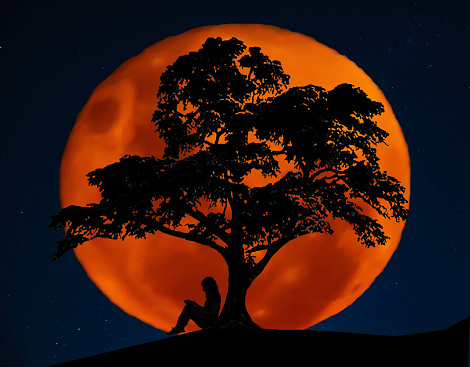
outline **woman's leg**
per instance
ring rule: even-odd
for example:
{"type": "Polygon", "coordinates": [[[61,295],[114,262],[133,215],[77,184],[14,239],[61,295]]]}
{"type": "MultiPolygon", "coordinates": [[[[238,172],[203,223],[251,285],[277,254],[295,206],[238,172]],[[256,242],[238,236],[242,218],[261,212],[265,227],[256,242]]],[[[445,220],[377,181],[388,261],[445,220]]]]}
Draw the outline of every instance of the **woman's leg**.
{"type": "Polygon", "coordinates": [[[199,327],[204,328],[209,326],[210,321],[208,317],[202,314],[199,310],[192,306],[186,305],[183,309],[178,319],[176,327],[184,329],[190,320],[193,320],[199,327]]]}
{"type": "Polygon", "coordinates": [[[184,329],[188,323],[191,318],[191,313],[187,304],[183,309],[177,321],[177,322],[176,326],[184,329]]]}

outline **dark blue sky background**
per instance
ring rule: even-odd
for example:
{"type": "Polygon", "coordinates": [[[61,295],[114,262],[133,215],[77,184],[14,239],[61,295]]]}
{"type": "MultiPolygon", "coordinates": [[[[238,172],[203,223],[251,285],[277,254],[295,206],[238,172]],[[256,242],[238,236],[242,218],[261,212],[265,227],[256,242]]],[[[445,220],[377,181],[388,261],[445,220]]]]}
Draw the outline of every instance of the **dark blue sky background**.
{"type": "Polygon", "coordinates": [[[56,263],[50,262],[53,245],[62,235],[48,229],[48,218],[59,211],[59,171],[62,152],[77,115],[96,86],[124,62],[155,42],[199,26],[229,23],[256,23],[274,25],[305,34],[345,55],[365,71],[385,93],[404,132],[411,156],[411,211],[400,245],[384,271],[356,302],[341,313],[315,325],[311,329],[390,335],[423,332],[446,328],[470,315],[469,183],[470,49],[470,4],[469,0],[427,1],[256,1],[151,1],[47,0],[43,1],[19,1],[0,10],[0,193],[1,256],[0,315],[0,366],[45,366],[159,339],[167,335],[116,308],[91,282],[71,252],[56,263]]]}

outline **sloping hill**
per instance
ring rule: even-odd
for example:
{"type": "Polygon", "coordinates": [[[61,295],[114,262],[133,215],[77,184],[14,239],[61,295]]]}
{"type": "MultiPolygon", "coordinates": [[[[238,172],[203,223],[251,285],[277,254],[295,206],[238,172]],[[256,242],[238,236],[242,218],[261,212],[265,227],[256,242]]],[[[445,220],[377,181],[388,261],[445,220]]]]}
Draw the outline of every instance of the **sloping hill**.
{"type": "Polygon", "coordinates": [[[216,330],[203,330],[176,336],[140,345],[56,365],[62,367],[97,366],[155,366],[159,365],[176,366],[199,363],[203,366],[221,366],[241,363],[245,366],[263,366],[268,364],[283,365],[336,366],[424,366],[467,367],[469,340],[469,317],[448,329],[425,333],[397,336],[387,336],[304,330],[298,331],[272,330],[254,330],[242,328],[231,328],[216,330]]]}

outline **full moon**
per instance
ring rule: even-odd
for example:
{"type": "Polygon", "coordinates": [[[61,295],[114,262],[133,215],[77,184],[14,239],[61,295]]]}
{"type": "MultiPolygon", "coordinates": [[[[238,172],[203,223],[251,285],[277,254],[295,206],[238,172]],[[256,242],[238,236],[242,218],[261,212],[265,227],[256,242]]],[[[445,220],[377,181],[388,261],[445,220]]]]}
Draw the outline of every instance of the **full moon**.
{"type": "MultiPolygon", "coordinates": [[[[198,28],[158,42],[124,63],[95,89],[79,114],[64,151],[60,172],[60,197],[62,207],[99,202],[100,196],[98,188],[88,186],[86,173],[117,161],[126,154],[162,157],[164,145],[156,133],[151,118],[156,106],[160,75],[180,56],[199,49],[208,37],[238,38],[248,47],[257,46],[273,60],[280,60],[285,72],[291,76],[289,87],[313,84],[329,90],[342,83],[348,83],[361,88],[370,98],[383,104],[386,112],[376,118],[377,124],[391,134],[383,145],[378,147],[381,169],[399,180],[406,189],[405,198],[409,201],[410,169],[408,149],[401,129],[384,95],[363,70],[345,56],[307,36],[272,26],[231,24],[198,28]]],[[[385,267],[399,244],[404,224],[382,218],[370,208],[364,207],[364,212],[380,222],[390,239],[386,245],[367,248],[359,243],[350,225],[341,221],[333,221],[334,235],[312,234],[303,236],[289,243],[275,255],[264,271],[254,282],[248,291],[246,304],[253,321],[263,328],[282,329],[304,329],[342,311],[364,293],[385,267]]],[[[123,241],[96,239],[76,248],[75,255],[94,284],[116,305],[129,314],[161,330],[168,331],[173,326],[184,305],[183,300],[189,298],[203,304],[204,296],[200,283],[203,278],[210,275],[218,281],[223,303],[228,285],[228,273],[225,262],[217,252],[201,245],[157,233],[139,241],[128,237],[123,241]]],[[[196,325],[189,323],[187,331],[196,330],[196,325]]]]}

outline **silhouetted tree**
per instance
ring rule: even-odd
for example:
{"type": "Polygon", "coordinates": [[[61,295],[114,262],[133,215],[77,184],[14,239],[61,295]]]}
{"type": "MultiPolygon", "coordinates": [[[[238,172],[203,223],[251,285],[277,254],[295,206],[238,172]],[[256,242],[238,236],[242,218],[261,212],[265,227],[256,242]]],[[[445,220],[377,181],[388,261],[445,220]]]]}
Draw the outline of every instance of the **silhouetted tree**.
{"type": "Polygon", "coordinates": [[[162,159],[127,155],[115,163],[87,174],[90,184],[99,187],[102,201],[82,207],[70,205],[51,218],[50,228],[66,228],[65,238],[58,242],[58,249],[52,260],[57,260],[68,250],[96,237],[116,239],[128,236],[143,238],[149,233],[160,232],[207,246],[221,254],[229,269],[229,285],[225,303],[217,325],[241,324],[255,327],[244,305],[247,289],[279,250],[291,240],[311,232],[334,233],[328,220],[339,217],[351,224],[361,243],[366,246],[385,245],[388,238],[377,221],[364,214],[354,200],[359,199],[385,217],[405,221],[408,211],[405,207],[404,189],[398,180],[379,169],[376,147],[389,135],[372,120],[384,111],[382,103],[371,101],[363,91],[348,84],[342,84],[329,91],[313,85],[288,89],[289,76],[285,74],[279,61],[271,60],[257,47],[246,48],[242,41],[235,38],[228,40],[208,38],[200,50],[180,57],[162,74],[158,94],[158,104],[152,119],[166,146],[162,159]],[[264,176],[278,179],[261,187],[249,187],[243,180],[255,169],[264,176]],[[280,175],[279,160],[293,162],[296,169],[280,175]],[[200,209],[203,202],[208,203],[209,210],[200,209]]]}

